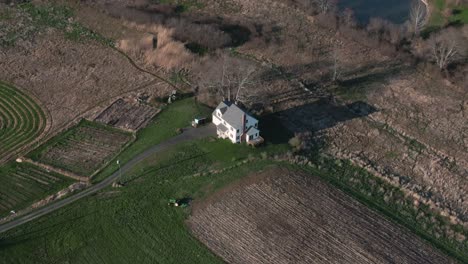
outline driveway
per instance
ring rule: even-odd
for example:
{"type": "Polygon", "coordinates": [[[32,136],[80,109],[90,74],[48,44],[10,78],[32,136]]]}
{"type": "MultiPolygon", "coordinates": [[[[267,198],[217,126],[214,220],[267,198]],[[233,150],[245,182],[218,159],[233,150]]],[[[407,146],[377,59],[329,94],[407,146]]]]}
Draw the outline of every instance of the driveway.
{"type": "MultiPolygon", "coordinates": [[[[38,218],[74,202],[82,198],[93,194],[111,185],[119,176],[119,172],[118,170],[104,180],[78,193],[66,198],[40,208],[32,212],[4,224],[0,225],[0,233],[2,233],[38,218]]],[[[186,128],[183,133],[167,140],[157,145],[151,147],[142,153],[138,155],[121,167],[122,174],[131,170],[137,164],[155,153],[161,152],[173,146],[178,144],[211,136],[216,135],[216,127],[212,124],[198,128],[186,128]]]]}

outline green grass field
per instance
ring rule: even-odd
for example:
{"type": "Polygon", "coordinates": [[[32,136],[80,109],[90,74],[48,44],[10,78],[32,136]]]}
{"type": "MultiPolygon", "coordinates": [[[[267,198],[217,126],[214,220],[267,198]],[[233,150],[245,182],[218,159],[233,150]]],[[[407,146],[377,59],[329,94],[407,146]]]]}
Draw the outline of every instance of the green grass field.
{"type": "Polygon", "coordinates": [[[46,171],[38,167],[29,164],[21,163],[11,163],[0,168],[0,217],[7,215],[12,209],[17,211],[26,207],[39,200],[44,198],[48,195],[55,193],[69,186],[73,181],[58,174],[46,171]]]}
{"type": "Polygon", "coordinates": [[[194,238],[186,228],[184,222],[190,212],[190,208],[183,209],[167,206],[168,198],[189,197],[199,199],[227,184],[249,173],[263,168],[269,165],[270,161],[262,160],[240,165],[242,160],[250,154],[266,150],[257,150],[253,152],[251,148],[219,140],[213,141],[205,140],[179,146],[162,154],[153,157],[124,176],[125,188],[110,188],[98,194],[82,200],[29,224],[0,236],[0,259],[6,263],[174,263],[223,263],[194,238]],[[204,172],[210,169],[234,165],[239,166],[220,174],[193,175],[198,172],[204,172]]]}
{"type": "Polygon", "coordinates": [[[0,161],[10,155],[14,151],[30,143],[39,136],[44,130],[46,126],[46,118],[44,113],[36,103],[24,93],[10,85],[0,82],[0,161]]]}
{"type": "MultiPolygon", "coordinates": [[[[283,151],[289,147],[283,144],[270,144],[256,150],[244,145],[236,145],[226,141],[210,138],[181,145],[146,160],[130,172],[124,175],[122,181],[126,186],[122,188],[110,188],[96,195],[84,199],[38,220],[0,236],[0,258],[7,263],[52,263],[59,262],[84,263],[223,263],[190,235],[184,225],[184,221],[191,209],[167,207],[168,198],[177,198],[188,197],[199,199],[250,172],[258,170],[272,163],[261,158],[283,151]],[[218,170],[227,167],[231,169],[219,174],[194,175],[198,173],[205,173],[210,170],[218,170]],[[260,158],[257,161],[245,164],[241,162],[252,157],[260,158]]],[[[119,158],[124,161],[143,151],[149,147],[175,135],[177,128],[188,126],[193,117],[200,115],[209,115],[211,110],[196,103],[193,99],[189,98],[177,102],[167,107],[149,126],[138,133],[138,138],[132,146],[125,150],[119,158]]],[[[101,179],[113,172],[115,168],[111,166],[100,175],[101,179]]]]}
{"type": "Polygon", "coordinates": [[[449,23],[458,24],[468,24],[468,5],[465,4],[460,6],[456,6],[447,4],[446,0],[432,0],[432,11],[431,16],[429,22],[428,28],[442,27],[449,23]],[[449,10],[448,18],[444,16],[444,11],[449,10]]]}
{"type": "MultiPolygon", "coordinates": [[[[137,133],[137,138],[135,142],[118,156],[115,160],[119,159],[123,163],[125,163],[148,148],[176,135],[176,131],[178,128],[182,128],[190,126],[192,119],[198,116],[211,116],[212,110],[205,106],[197,103],[193,98],[188,98],[178,101],[177,101],[165,108],[148,126],[137,133]]],[[[98,181],[102,180],[114,172],[118,168],[115,162],[111,162],[110,165],[95,177],[94,181],[98,181]]]]}

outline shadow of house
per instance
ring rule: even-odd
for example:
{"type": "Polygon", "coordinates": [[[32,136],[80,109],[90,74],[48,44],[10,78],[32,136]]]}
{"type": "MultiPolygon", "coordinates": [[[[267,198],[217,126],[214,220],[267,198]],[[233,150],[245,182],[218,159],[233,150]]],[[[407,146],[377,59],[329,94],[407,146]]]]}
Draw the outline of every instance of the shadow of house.
{"type": "Polygon", "coordinates": [[[260,119],[260,128],[262,132],[262,136],[268,141],[275,144],[280,143],[286,143],[295,133],[310,132],[317,134],[322,131],[335,126],[340,123],[350,120],[367,116],[379,110],[363,101],[359,101],[344,105],[339,105],[327,99],[321,99],[314,102],[281,111],[265,116],[260,119]]]}

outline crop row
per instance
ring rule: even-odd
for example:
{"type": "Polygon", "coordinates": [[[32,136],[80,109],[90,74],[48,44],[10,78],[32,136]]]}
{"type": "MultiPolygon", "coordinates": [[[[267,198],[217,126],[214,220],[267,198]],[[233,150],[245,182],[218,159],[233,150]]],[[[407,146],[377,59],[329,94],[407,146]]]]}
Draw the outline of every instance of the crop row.
{"type": "Polygon", "coordinates": [[[49,172],[41,168],[28,164],[15,164],[1,171],[2,184],[0,186],[0,216],[2,216],[13,210],[19,210],[29,205],[38,200],[42,199],[47,195],[58,191],[64,188],[73,181],[55,173],[49,172]]]}
{"type": "Polygon", "coordinates": [[[9,154],[13,151],[22,147],[30,143],[40,135],[45,130],[46,124],[46,120],[45,115],[39,106],[30,98],[13,87],[0,83],[0,118],[2,125],[0,132],[0,160],[4,159],[9,154]]]}

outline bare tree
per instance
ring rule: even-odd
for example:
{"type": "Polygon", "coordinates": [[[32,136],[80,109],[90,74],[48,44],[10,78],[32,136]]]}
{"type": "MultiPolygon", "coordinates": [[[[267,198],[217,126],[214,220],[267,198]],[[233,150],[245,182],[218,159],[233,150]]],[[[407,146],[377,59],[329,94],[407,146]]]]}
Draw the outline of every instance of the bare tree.
{"type": "Polygon", "coordinates": [[[409,30],[413,33],[418,35],[421,31],[426,25],[428,21],[427,8],[424,3],[423,5],[420,0],[418,0],[412,4],[410,12],[409,23],[409,30]]]}
{"type": "Polygon", "coordinates": [[[319,13],[327,13],[335,9],[336,5],[336,2],[333,0],[314,0],[314,2],[318,9],[319,13]]]}
{"type": "Polygon", "coordinates": [[[426,44],[430,59],[434,61],[441,70],[445,69],[451,64],[465,57],[466,49],[467,48],[463,45],[463,41],[460,36],[459,32],[452,28],[450,28],[434,35],[429,38],[426,44]]]}
{"type": "Polygon", "coordinates": [[[197,82],[200,92],[204,92],[206,96],[210,97],[212,101],[216,102],[222,99],[231,101],[240,102],[248,107],[257,102],[261,95],[259,95],[260,89],[258,89],[260,67],[254,62],[240,58],[233,57],[224,54],[216,58],[211,58],[196,67],[197,71],[197,82]]]}
{"type": "Polygon", "coordinates": [[[332,80],[333,82],[337,81],[341,74],[341,70],[339,48],[337,45],[335,45],[332,52],[332,80]]]}
{"type": "Polygon", "coordinates": [[[346,8],[341,12],[341,16],[340,16],[342,24],[343,24],[350,27],[356,27],[357,25],[356,17],[355,16],[354,11],[350,8],[346,8]]]}

